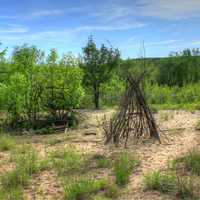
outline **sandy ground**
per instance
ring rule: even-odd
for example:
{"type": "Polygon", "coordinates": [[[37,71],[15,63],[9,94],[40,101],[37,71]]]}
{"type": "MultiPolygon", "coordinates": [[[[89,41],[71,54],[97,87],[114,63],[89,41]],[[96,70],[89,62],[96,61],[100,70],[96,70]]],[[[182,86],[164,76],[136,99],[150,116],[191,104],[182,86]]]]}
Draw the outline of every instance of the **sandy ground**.
{"type": "MultiPolygon", "coordinates": [[[[165,199],[168,200],[172,198],[156,192],[145,191],[143,183],[144,174],[156,170],[166,168],[169,162],[175,158],[183,155],[194,148],[197,148],[200,144],[200,132],[195,131],[195,126],[198,120],[200,120],[200,113],[198,112],[193,113],[184,111],[160,111],[155,117],[160,128],[166,135],[169,141],[161,144],[157,142],[149,141],[141,144],[133,145],[129,145],[127,150],[138,156],[141,162],[141,164],[134,172],[131,177],[131,181],[127,187],[118,198],[120,200],[161,200],[165,199]]],[[[117,148],[112,145],[105,146],[104,144],[102,131],[100,127],[100,122],[104,115],[111,116],[114,110],[110,110],[108,111],[82,111],[84,119],[77,129],[68,131],[66,135],[65,133],[43,136],[21,136],[20,141],[31,143],[38,151],[41,157],[46,157],[46,154],[56,148],[63,148],[70,145],[82,152],[93,154],[99,153],[104,154],[111,154],[111,153],[123,150],[123,147],[117,148]],[[49,145],[47,141],[57,138],[63,142],[53,145],[49,145]],[[91,135],[87,133],[95,133],[91,135]]],[[[56,174],[52,171],[45,171],[40,174],[36,175],[31,182],[30,186],[25,189],[25,194],[28,200],[45,200],[62,199],[62,191],[56,174]]],[[[2,161],[8,159],[8,155],[4,153],[0,153],[0,174],[1,174],[7,171],[6,164],[2,161]]]]}

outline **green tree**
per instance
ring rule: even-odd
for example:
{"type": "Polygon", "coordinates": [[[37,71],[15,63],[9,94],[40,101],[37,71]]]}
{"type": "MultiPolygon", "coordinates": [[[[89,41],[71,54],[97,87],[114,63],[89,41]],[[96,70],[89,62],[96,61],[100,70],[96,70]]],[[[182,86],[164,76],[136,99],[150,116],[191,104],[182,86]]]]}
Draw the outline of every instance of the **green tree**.
{"type": "Polygon", "coordinates": [[[85,84],[91,87],[92,87],[93,91],[95,108],[99,109],[100,88],[103,83],[107,82],[110,78],[112,71],[118,66],[119,62],[120,54],[118,50],[119,49],[107,48],[103,43],[100,48],[101,49],[98,49],[95,42],[92,37],[90,37],[87,44],[83,49],[83,64],[81,65],[84,71],[85,76],[84,79],[85,84]]]}
{"type": "Polygon", "coordinates": [[[25,109],[25,113],[29,122],[29,124],[36,119],[36,115],[39,110],[40,103],[39,102],[41,101],[42,85],[38,80],[39,77],[37,72],[38,70],[36,66],[40,60],[42,52],[34,46],[30,46],[24,45],[15,48],[12,59],[13,61],[13,68],[12,70],[22,74],[25,77],[26,81],[26,92],[24,95],[25,103],[24,107],[25,109]]]}

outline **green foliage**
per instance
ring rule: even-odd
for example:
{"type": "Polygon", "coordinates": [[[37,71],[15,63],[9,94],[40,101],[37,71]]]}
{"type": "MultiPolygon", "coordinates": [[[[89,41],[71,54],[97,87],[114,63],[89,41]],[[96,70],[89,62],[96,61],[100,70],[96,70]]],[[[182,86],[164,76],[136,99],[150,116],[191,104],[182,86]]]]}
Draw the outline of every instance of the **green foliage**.
{"type": "Polygon", "coordinates": [[[75,180],[71,180],[64,184],[64,193],[65,199],[70,200],[71,200],[90,199],[92,194],[94,194],[101,190],[105,189],[108,183],[104,180],[94,180],[86,177],[75,180]]]}
{"type": "Polygon", "coordinates": [[[0,151],[6,151],[14,149],[16,147],[16,143],[14,139],[10,136],[2,133],[0,133],[0,151]]]}
{"type": "Polygon", "coordinates": [[[135,167],[138,166],[139,163],[138,160],[126,152],[124,152],[119,155],[114,164],[114,171],[116,179],[116,184],[120,186],[124,186],[125,185],[129,182],[129,178],[135,167]]]}
{"type": "Polygon", "coordinates": [[[101,104],[105,106],[111,106],[118,105],[120,101],[124,91],[125,91],[125,85],[124,81],[120,79],[120,77],[116,74],[112,74],[109,81],[103,84],[100,90],[101,96],[100,101],[101,99],[101,104]]]}
{"type": "Polygon", "coordinates": [[[95,42],[92,37],[90,37],[87,44],[83,49],[83,64],[81,65],[83,69],[84,73],[84,83],[93,89],[93,91],[95,108],[99,108],[99,101],[101,84],[105,83],[110,79],[111,73],[117,66],[118,64],[120,55],[118,49],[108,48],[103,44],[101,45],[100,49],[98,49],[95,42]]]}
{"type": "Polygon", "coordinates": [[[148,99],[150,104],[159,105],[165,105],[167,109],[168,108],[178,108],[187,109],[190,107],[189,106],[194,108],[195,111],[195,109],[199,109],[200,101],[200,90],[199,83],[195,83],[197,84],[189,84],[180,88],[176,87],[161,86],[155,85],[147,85],[146,87],[146,91],[148,99]]]}

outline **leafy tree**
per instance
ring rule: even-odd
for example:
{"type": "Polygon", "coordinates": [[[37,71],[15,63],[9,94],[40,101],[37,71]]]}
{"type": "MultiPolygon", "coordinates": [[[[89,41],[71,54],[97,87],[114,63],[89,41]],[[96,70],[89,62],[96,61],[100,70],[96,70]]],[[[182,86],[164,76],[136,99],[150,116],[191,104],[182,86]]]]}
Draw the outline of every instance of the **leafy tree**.
{"type": "Polygon", "coordinates": [[[93,91],[95,108],[99,110],[99,105],[100,89],[101,85],[109,80],[112,72],[118,65],[119,63],[120,52],[116,49],[111,48],[107,48],[103,43],[100,48],[101,49],[98,49],[95,42],[92,37],[90,37],[87,44],[83,49],[83,64],[81,65],[84,71],[85,75],[84,80],[85,84],[91,87],[92,87],[93,91]]]}
{"type": "Polygon", "coordinates": [[[30,46],[24,45],[23,46],[17,47],[15,48],[12,59],[14,68],[13,71],[17,71],[15,72],[20,73],[25,76],[26,82],[26,93],[24,94],[25,102],[25,113],[28,119],[29,123],[29,124],[34,120],[36,119],[36,114],[39,110],[39,103],[41,96],[42,90],[42,86],[38,80],[38,74],[36,73],[37,69],[35,68],[36,64],[40,61],[41,55],[41,51],[34,46],[30,46]]]}
{"type": "Polygon", "coordinates": [[[60,65],[66,67],[75,67],[79,66],[79,62],[78,58],[77,58],[70,52],[66,53],[68,54],[64,54],[60,62],[60,65]]]}

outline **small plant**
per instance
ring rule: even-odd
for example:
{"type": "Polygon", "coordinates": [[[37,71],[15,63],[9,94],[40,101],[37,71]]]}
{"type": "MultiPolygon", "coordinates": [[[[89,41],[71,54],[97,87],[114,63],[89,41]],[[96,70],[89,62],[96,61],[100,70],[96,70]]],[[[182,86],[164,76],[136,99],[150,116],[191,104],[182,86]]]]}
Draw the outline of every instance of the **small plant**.
{"type": "Polygon", "coordinates": [[[200,130],[200,120],[198,120],[195,126],[196,131],[197,130],[200,130]]]}
{"type": "Polygon", "coordinates": [[[133,170],[137,165],[138,167],[139,162],[135,158],[131,156],[128,153],[124,152],[126,153],[122,153],[115,162],[114,165],[114,171],[116,179],[116,184],[120,186],[126,185],[129,181],[129,177],[131,174],[133,170]]]}
{"type": "Polygon", "coordinates": [[[109,184],[105,191],[105,196],[109,198],[116,199],[118,196],[118,191],[119,189],[116,184],[109,184]]]}
{"type": "Polygon", "coordinates": [[[62,143],[64,141],[62,139],[56,138],[52,138],[54,139],[49,139],[47,142],[47,144],[51,145],[55,145],[59,143],[62,143]]]}
{"type": "Polygon", "coordinates": [[[85,177],[78,180],[73,180],[64,185],[64,193],[65,199],[70,200],[71,200],[90,199],[91,195],[96,193],[101,190],[104,190],[107,186],[107,181],[103,180],[95,180],[85,177]]]}
{"type": "Polygon", "coordinates": [[[146,188],[150,190],[156,190],[165,193],[169,193],[173,192],[176,186],[176,177],[175,175],[170,173],[171,174],[161,174],[161,172],[157,171],[155,171],[145,176],[144,181],[146,188]]]}
{"type": "Polygon", "coordinates": [[[83,169],[84,169],[85,164],[85,160],[84,156],[74,150],[70,149],[66,149],[61,151],[59,150],[58,150],[52,153],[51,157],[52,157],[53,166],[57,169],[59,174],[62,175],[68,173],[80,171],[83,169]]]}
{"type": "Polygon", "coordinates": [[[16,145],[15,141],[11,136],[4,134],[0,133],[0,151],[6,151],[14,149],[16,145]]]}
{"type": "Polygon", "coordinates": [[[112,164],[111,160],[108,158],[107,158],[103,155],[99,154],[95,154],[92,158],[92,160],[94,160],[97,166],[97,168],[110,168],[112,164]]]}
{"type": "Polygon", "coordinates": [[[170,116],[169,117],[169,113],[163,112],[161,112],[160,115],[160,119],[164,121],[168,121],[170,116]]]}
{"type": "Polygon", "coordinates": [[[190,178],[185,178],[177,177],[177,189],[176,196],[180,198],[181,199],[195,199],[194,185],[193,180],[189,177],[190,178]]]}
{"type": "Polygon", "coordinates": [[[192,172],[192,173],[197,175],[200,176],[200,152],[196,151],[198,150],[193,150],[193,151],[188,154],[190,155],[188,155],[184,158],[184,162],[187,169],[192,172]]]}

